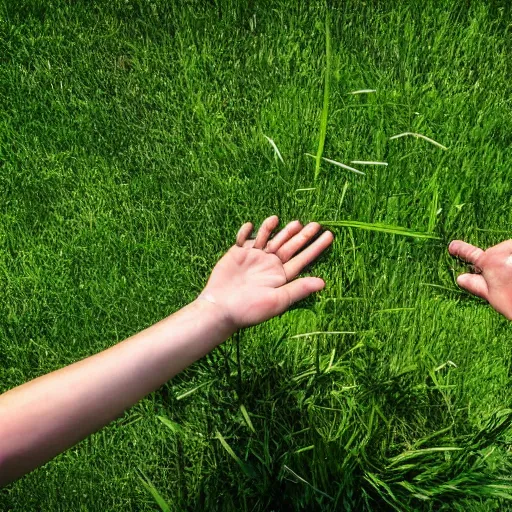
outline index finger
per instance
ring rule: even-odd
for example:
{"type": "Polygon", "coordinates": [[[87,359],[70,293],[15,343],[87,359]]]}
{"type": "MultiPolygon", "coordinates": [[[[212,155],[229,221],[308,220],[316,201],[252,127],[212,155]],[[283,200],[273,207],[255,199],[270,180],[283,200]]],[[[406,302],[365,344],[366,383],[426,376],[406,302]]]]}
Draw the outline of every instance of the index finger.
{"type": "Polygon", "coordinates": [[[452,256],[460,258],[465,261],[472,264],[476,265],[478,261],[484,253],[482,249],[460,240],[455,240],[450,243],[448,250],[452,256]]]}

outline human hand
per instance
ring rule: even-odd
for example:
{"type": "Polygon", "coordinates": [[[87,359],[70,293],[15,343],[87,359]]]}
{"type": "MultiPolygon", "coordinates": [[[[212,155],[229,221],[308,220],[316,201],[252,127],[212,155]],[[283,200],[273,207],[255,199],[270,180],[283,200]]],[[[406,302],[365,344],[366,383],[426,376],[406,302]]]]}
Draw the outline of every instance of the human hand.
{"type": "Polygon", "coordinates": [[[452,256],[458,257],[473,265],[474,273],[465,273],[458,276],[457,281],[458,285],[469,292],[488,301],[495,310],[504,315],[507,319],[512,320],[512,240],[508,240],[485,250],[459,240],[453,240],[449,246],[449,251],[452,256]]]}
{"type": "Polygon", "coordinates": [[[279,224],[278,216],[272,216],[265,220],[259,230],[255,240],[247,240],[253,230],[252,222],[245,223],[238,232],[236,242],[219,261],[214,268],[206,286],[198,298],[208,300],[218,305],[235,330],[260,323],[284,312],[294,303],[325,287],[323,279],[313,277],[294,279],[304,268],[321,254],[333,241],[333,233],[326,231],[308,247],[300,252],[304,245],[316,235],[321,228],[318,223],[312,222],[303,228],[299,221],[290,222],[286,227],[269,240],[271,233],[279,224]]]}

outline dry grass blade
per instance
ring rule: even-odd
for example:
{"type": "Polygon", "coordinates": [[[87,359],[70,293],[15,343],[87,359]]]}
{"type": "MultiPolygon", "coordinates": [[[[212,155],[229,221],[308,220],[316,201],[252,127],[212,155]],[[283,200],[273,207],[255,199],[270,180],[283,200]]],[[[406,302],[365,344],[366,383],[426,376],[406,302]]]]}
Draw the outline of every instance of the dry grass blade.
{"type": "Polygon", "coordinates": [[[357,90],[349,92],[348,94],[354,95],[361,94],[375,93],[377,91],[374,89],[360,89],[362,90],[357,90]]]}
{"type": "MultiPolygon", "coordinates": [[[[350,171],[361,175],[365,175],[365,173],[347,165],[334,160],[323,157],[322,156],[322,160],[324,160],[327,162],[345,169],[350,171]]],[[[310,156],[311,157],[316,158],[316,156],[309,153],[305,153],[306,156],[310,156]]]]}
{"type": "Polygon", "coordinates": [[[386,162],[374,161],[362,161],[357,160],[349,162],[353,164],[366,165],[371,165],[384,166],[388,166],[388,163],[386,162]]]}
{"type": "Polygon", "coordinates": [[[392,140],[400,138],[406,136],[412,136],[416,138],[421,138],[438,147],[444,150],[445,150],[449,149],[447,147],[424,135],[416,133],[410,132],[403,132],[405,133],[398,134],[391,137],[390,136],[390,140],[392,140]]]}
{"type": "Polygon", "coordinates": [[[280,152],[278,148],[273,139],[269,138],[268,136],[264,135],[264,136],[268,141],[271,145],[274,150],[275,154],[280,160],[284,165],[284,161],[280,152]]]}

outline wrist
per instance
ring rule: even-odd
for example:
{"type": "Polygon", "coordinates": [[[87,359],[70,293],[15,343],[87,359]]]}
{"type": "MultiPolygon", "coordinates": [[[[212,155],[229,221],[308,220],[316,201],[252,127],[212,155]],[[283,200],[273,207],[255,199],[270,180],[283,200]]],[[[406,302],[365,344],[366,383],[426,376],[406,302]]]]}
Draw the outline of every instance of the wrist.
{"type": "Polygon", "coordinates": [[[239,328],[234,321],[231,316],[223,306],[217,302],[214,296],[207,292],[202,292],[194,301],[201,310],[210,312],[216,319],[221,327],[225,328],[230,333],[229,336],[235,333],[239,328]]]}

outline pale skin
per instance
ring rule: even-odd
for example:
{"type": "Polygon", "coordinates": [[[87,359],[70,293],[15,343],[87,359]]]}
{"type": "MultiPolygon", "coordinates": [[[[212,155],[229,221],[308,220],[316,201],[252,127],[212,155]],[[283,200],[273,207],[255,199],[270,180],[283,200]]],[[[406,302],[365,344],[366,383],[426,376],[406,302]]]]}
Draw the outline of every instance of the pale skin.
{"type": "Polygon", "coordinates": [[[509,320],[512,320],[512,240],[508,240],[484,250],[480,248],[459,240],[453,240],[449,246],[450,254],[463,260],[473,266],[474,273],[465,273],[458,276],[457,281],[458,285],[469,292],[488,301],[491,306],[509,320]]]}
{"type": "MultiPolygon", "coordinates": [[[[122,415],[124,411],[219,345],[239,329],[260,323],[284,312],[294,303],[325,287],[324,280],[314,277],[297,278],[298,274],[330,245],[334,238],[331,232],[325,231],[309,247],[304,246],[322,229],[318,223],[311,223],[304,227],[296,220],[271,237],[279,222],[275,215],[263,221],[255,239],[248,238],[253,230],[252,223],[243,224],[237,235],[236,242],[216,265],[203,291],[195,300],[177,312],[135,335],[100,353],[19,386],[0,395],[0,486],[7,484],[39,466],[122,415]]],[[[512,239],[484,251],[462,241],[453,241],[449,247],[450,253],[473,265],[479,273],[459,275],[458,284],[469,292],[484,298],[499,312],[512,320],[512,239]]]]}
{"type": "Polygon", "coordinates": [[[46,462],[123,414],[125,410],[222,343],[239,329],[260,323],[284,312],[294,303],[325,287],[324,281],[316,277],[296,278],[304,267],[315,260],[333,241],[333,234],[325,230],[311,245],[305,246],[322,229],[318,223],[311,223],[303,227],[299,221],[291,222],[271,238],[280,221],[274,215],[263,222],[254,239],[249,239],[254,226],[250,223],[244,224],[238,233],[236,243],[217,263],[203,291],[195,300],[177,312],[135,335],[100,353],[11,389],[0,396],[0,486],[7,484],[46,462]]]}

